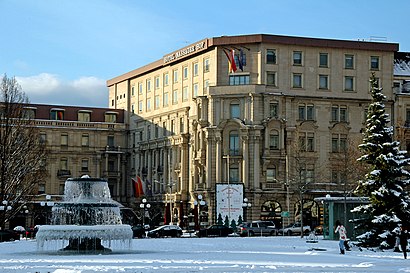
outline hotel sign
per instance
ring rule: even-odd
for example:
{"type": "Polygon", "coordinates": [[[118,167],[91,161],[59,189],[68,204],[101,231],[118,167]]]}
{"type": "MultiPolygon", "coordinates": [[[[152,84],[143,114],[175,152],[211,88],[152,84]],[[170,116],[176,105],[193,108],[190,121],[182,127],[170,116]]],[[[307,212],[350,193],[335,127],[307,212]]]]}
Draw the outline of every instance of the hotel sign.
{"type": "Polygon", "coordinates": [[[172,53],[163,57],[164,64],[165,64],[176,61],[177,60],[181,58],[192,54],[203,50],[207,48],[207,40],[203,40],[199,42],[172,53]]]}

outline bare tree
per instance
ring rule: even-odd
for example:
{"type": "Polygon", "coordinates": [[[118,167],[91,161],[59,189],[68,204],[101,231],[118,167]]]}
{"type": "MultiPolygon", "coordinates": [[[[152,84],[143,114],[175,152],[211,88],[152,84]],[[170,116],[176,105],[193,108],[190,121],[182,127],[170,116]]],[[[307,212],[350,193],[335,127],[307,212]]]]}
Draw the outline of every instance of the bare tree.
{"type": "Polygon", "coordinates": [[[45,168],[46,156],[45,147],[41,142],[39,137],[38,130],[34,125],[32,117],[27,110],[28,99],[17,82],[15,78],[8,78],[5,74],[1,81],[0,90],[1,94],[0,101],[0,206],[2,206],[0,213],[0,226],[4,229],[6,223],[22,209],[29,201],[36,188],[37,183],[43,179],[46,173],[45,168]]]}
{"type": "Polygon", "coordinates": [[[336,171],[340,174],[340,186],[339,190],[342,191],[344,199],[344,225],[348,224],[347,223],[347,197],[352,195],[358,184],[358,182],[368,171],[368,166],[357,160],[362,154],[358,147],[362,140],[362,136],[352,137],[348,137],[341,142],[338,153],[333,153],[331,159],[331,163],[330,169],[336,171]]]}

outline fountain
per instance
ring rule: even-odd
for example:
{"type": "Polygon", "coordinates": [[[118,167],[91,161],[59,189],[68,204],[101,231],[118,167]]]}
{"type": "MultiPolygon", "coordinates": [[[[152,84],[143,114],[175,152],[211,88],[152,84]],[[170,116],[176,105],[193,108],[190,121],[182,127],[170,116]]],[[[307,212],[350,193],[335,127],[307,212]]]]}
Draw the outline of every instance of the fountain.
{"type": "Polygon", "coordinates": [[[122,247],[127,244],[129,249],[131,246],[132,230],[130,225],[123,225],[121,220],[120,209],[117,203],[111,199],[107,181],[103,179],[91,178],[87,175],[80,178],[70,178],[65,181],[64,201],[60,203],[56,203],[52,210],[52,225],[46,225],[40,226],[36,236],[38,249],[43,250],[45,243],[52,242],[60,242],[62,247],[61,251],[65,251],[95,253],[109,253],[114,243],[118,244],[122,247]]]}

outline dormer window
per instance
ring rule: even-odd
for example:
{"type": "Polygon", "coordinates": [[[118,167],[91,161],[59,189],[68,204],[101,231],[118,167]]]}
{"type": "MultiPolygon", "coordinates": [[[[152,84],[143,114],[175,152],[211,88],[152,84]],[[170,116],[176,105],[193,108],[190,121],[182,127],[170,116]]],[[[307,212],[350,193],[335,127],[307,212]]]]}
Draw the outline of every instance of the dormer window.
{"type": "Polygon", "coordinates": [[[116,121],[118,113],[116,112],[106,112],[105,115],[105,122],[113,123],[117,122],[116,121]]]}
{"type": "Polygon", "coordinates": [[[64,109],[52,108],[50,112],[50,120],[64,120],[64,114],[65,110],[64,109]]]}
{"type": "Polygon", "coordinates": [[[85,110],[81,110],[79,111],[78,112],[78,121],[85,122],[90,122],[91,120],[91,112],[93,111],[85,110]]]}

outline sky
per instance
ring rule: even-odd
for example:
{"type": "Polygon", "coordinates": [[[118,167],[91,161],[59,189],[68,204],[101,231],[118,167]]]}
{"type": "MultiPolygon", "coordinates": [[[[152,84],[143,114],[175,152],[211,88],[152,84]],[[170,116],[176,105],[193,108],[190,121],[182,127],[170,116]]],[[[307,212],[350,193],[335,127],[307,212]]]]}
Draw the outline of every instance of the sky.
{"type": "Polygon", "coordinates": [[[293,0],[225,1],[209,0],[205,1],[159,0],[141,1],[127,0],[0,0],[0,21],[2,38],[0,44],[0,76],[15,77],[32,103],[100,107],[109,107],[106,81],[157,60],[169,53],[202,39],[226,35],[269,34],[349,40],[374,40],[400,43],[400,51],[410,52],[409,17],[410,1],[406,0],[387,1],[383,0],[346,0],[340,1],[318,0],[293,0]]]}
{"type": "Polygon", "coordinates": [[[62,242],[48,241],[43,250],[37,248],[36,240],[24,240],[0,243],[0,273],[94,273],[98,272],[145,273],[157,272],[166,273],[196,272],[201,273],[225,273],[308,272],[410,272],[410,261],[403,259],[403,254],[391,250],[383,251],[364,249],[360,250],[354,246],[344,255],[339,255],[338,241],[333,241],[320,239],[315,243],[307,243],[305,238],[297,236],[275,236],[271,237],[238,237],[216,238],[175,238],[133,239],[131,250],[120,246],[116,248],[111,247],[113,253],[109,255],[92,255],[66,254],[56,251],[65,246],[62,242]]]}

